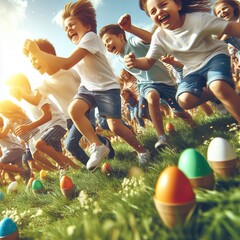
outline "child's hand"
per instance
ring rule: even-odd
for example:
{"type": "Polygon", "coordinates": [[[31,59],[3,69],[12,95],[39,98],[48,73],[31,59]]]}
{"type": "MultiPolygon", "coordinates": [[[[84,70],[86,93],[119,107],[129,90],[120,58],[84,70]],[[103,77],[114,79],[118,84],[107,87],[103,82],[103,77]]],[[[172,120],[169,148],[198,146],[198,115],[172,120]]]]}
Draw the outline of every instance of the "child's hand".
{"type": "Polygon", "coordinates": [[[132,24],[131,23],[131,16],[129,14],[125,14],[121,16],[118,21],[118,24],[123,30],[128,31],[130,28],[132,24]]]}
{"type": "Polygon", "coordinates": [[[38,53],[40,50],[37,44],[33,41],[29,39],[27,39],[24,44],[23,50],[24,54],[28,56],[29,54],[30,53],[34,55],[38,53]]]}
{"type": "Polygon", "coordinates": [[[124,56],[124,62],[128,69],[129,68],[130,69],[135,67],[135,57],[134,53],[130,52],[129,54],[124,56]]]}
{"type": "Polygon", "coordinates": [[[29,130],[28,125],[20,125],[22,126],[18,126],[14,131],[14,132],[17,136],[22,135],[30,131],[30,128],[29,130]]]}
{"type": "Polygon", "coordinates": [[[174,59],[174,57],[172,55],[168,54],[166,56],[162,56],[161,59],[161,61],[168,64],[172,64],[172,63],[174,59]]]}

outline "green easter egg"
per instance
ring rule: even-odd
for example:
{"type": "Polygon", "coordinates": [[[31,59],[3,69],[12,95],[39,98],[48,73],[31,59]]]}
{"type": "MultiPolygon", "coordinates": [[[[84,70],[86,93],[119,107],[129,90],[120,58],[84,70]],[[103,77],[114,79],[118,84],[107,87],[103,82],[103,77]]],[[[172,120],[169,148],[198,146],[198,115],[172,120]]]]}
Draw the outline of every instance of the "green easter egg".
{"type": "Polygon", "coordinates": [[[43,185],[41,181],[36,179],[35,179],[32,184],[32,189],[35,190],[39,190],[43,189],[43,185]]]}
{"type": "Polygon", "coordinates": [[[196,178],[210,175],[212,172],[212,170],[208,162],[203,156],[203,155],[193,148],[190,148],[186,149],[181,153],[178,164],[179,169],[183,171],[185,175],[189,178],[196,178]]]}

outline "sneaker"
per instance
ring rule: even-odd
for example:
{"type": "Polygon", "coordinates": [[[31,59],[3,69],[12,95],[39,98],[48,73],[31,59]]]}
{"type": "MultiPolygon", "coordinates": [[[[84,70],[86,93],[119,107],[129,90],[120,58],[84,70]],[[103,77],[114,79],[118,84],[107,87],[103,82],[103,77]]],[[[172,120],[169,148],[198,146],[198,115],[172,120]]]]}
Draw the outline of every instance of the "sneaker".
{"type": "Polygon", "coordinates": [[[88,161],[86,166],[88,170],[89,170],[93,172],[98,168],[104,158],[109,155],[110,150],[107,146],[103,144],[99,146],[95,146],[97,145],[94,143],[89,147],[90,155],[90,157],[88,161]]]}
{"type": "Polygon", "coordinates": [[[31,170],[29,169],[27,169],[24,174],[23,178],[25,183],[27,184],[29,182],[29,178],[30,180],[32,173],[31,175],[31,170]]]}
{"type": "Polygon", "coordinates": [[[111,144],[111,142],[108,138],[104,137],[104,138],[106,141],[105,145],[109,148],[110,151],[108,155],[108,159],[113,159],[115,156],[115,152],[111,144]]]}
{"type": "Polygon", "coordinates": [[[225,108],[223,104],[219,101],[212,101],[212,103],[215,108],[219,113],[224,115],[228,113],[228,112],[225,108]]]}
{"type": "Polygon", "coordinates": [[[146,166],[150,159],[151,155],[148,149],[145,153],[138,153],[139,166],[146,166]]]}
{"type": "Polygon", "coordinates": [[[155,145],[155,147],[157,150],[161,150],[165,147],[167,146],[167,140],[165,135],[160,135],[162,136],[159,136],[158,140],[155,145]]]}

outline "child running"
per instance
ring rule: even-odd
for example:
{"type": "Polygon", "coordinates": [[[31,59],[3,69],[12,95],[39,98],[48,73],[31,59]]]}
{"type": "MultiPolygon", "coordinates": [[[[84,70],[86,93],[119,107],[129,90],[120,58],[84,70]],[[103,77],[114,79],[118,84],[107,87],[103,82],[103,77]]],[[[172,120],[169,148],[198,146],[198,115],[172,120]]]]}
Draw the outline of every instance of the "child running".
{"type": "Polygon", "coordinates": [[[211,0],[191,0],[187,1],[171,0],[147,0],[142,2],[144,9],[158,27],[152,37],[150,48],[146,56],[141,58],[137,58],[131,53],[125,57],[125,63],[128,68],[138,68],[144,70],[148,69],[159,59],[169,53],[184,65],[183,72],[184,77],[182,82],[179,84],[176,96],[180,105],[185,109],[191,109],[215,97],[219,100],[233,117],[240,123],[240,97],[235,91],[231,71],[230,59],[227,46],[224,42],[214,39],[211,35],[217,35],[226,34],[230,36],[240,37],[240,23],[226,21],[210,14],[211,8],[211,0]],[[206,85],[209,90],[207,93],[202,90],[206,85]]]}
{"type": "Polygon", "coordinates": [[[109,148],[102,143],[98,138],[90,122],[85,114],[92,108],[98,107],[100,114],[106,117],[109,127],[114,133],[122,138],[137,151],[140,165],[146,164],[150,157],[150,153],[139,142],[133,132],[122,123],[121,116],[121,110],[120,87],[116,77],[106,57],[106,50],[101,40],[97,35],[96,12],[91,2],[87,0],[80,0],[73,3],[69,3],[65,5],[62,15],[63,25],[66,33],[71,42],[78,46],[70,56],[66,58],[54,56],[41,51],[34,41],[28,40],[24,43],[25,53],[31,53],[33,64],[40,72],[45,72],[63,69],[68,69],[76,65],[76,69],[81,77],[81,84],[77,94],[74,98],[69,107],[69,113],[71,118],[78,129],[88,140],[91,144],[90,149],[90,158],[86,165],[87,169],[93,171],[97,169],[103,160],[109,153],[109,148]]]}
{"type": "MultiPolygon", "coordinates": [[[[153,124],[157,134],[158,139],[154,147],[159,150],[167,146],[167,137],[164,130],[163,121],[160,109],[160,98],[164,99],[175,114],[183,119],[193,127],[195,124],[190,114],[184,111],[178,104],[175,99],[176,90],[174,81],[170,76],[168,71],[164,64],[160,61],[156,61],[152,68],[146,71],[142,71],[136,68],[127,69],[130,73],[136,77],[138,81],[138,89],[139,95],[147,99],[149,112],[153,124]]],[[[149,44],[151,41],[152,33],[132,25],[131,20],[131,15],[126,14],[121,16],[117,24],[111,24],[102,28],[99,33],[108,51],[118,56],[119,61],[125,68],[124,61],[124,56],[130,53],[134,53],[137,57],[143,57],[148,52],[149,44]],[[135,35],[126,39],[125,31],[129,32],[135,35]]]]}

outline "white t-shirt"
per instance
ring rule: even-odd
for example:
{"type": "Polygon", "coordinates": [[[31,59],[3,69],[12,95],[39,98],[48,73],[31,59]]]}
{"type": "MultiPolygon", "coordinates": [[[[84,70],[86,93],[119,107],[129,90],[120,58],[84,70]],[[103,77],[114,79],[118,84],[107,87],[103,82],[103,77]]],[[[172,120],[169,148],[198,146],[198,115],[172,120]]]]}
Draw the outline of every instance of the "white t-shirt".
{"type": "Polygon", "coordinates": [[[112,89],[119,89],[120,86],[114,73],[112,68],[109,63],[106,56],[106,49],[102,41],[98,35],[93,32],[87,32],[83,37],[78,45],[79,48],[83,48],[91,53],[84,57],[81,61],[76,64],[76,68],[81,78],[81,86],[85,86],[89,91],[104,91],[112,89]]]}
{"type": "Polygon", "coordinates": [[[38,127],[39,128],[41,132],[46,130],[51,127],[57,125],[59,125],[66,129],[67,129],[67,125],[65,116],[64,115],[53,101],[50,99],[42,96],[42,97],[38,105],[39,106],[36,106],[26,101],[22,101],[21,104],[21,105],[28,115],[33,121],[36,120],[38,120],[43,114],[41,110],[42,107],[46,104],[50,104],[50,108],[52,116],[52,119],[44,124],[38,127]]]}
{"type": "Polygon", "coordinates": [[[1,149],[3,153],[3,155],[6,151],[10,151],[12,149],[23,149],[23,146],[20,141],[17,137],[10,133],[8,133],[7,136],[1,139],[0,138],[0,143],[1,149]]]}
{"type": "Polygon", "coordinates": [[[61,70],[54,74],[50,76],[47,76],[38,87],[39,92],[44,96],[47,97],[50,95],[52,95],[56,101],[59,107],[64,114],[67,119],[69,119],[70,118],[68,112],[68,107],[72,99],[75,95],[76,94],[80,84],[80,77],[76,70],[72,69],[66,70],[61,69],[61,70]]]}
{"type": "Polygon", "coordinates": [[[213,39],[212,35],[217,35],[221,34],[226,27],[228,22],[222,19],[205,12],[196,12],[192,13],[186,14],[185,21],[182,27],[174,30],[170,30],[158,28],[154,33],[152,39],[151,45],[149,50],[146,56],[153,59],[159,59],[163,55],[169,53],[175,57],[179,61],[184,64],[183,74],[185,75],[191,72],[193,72],[203,67],[210,59],[219,54],[224,54],[229,55],[228,51],[227,46],[224,42],[219,40],[213,39]]]}

